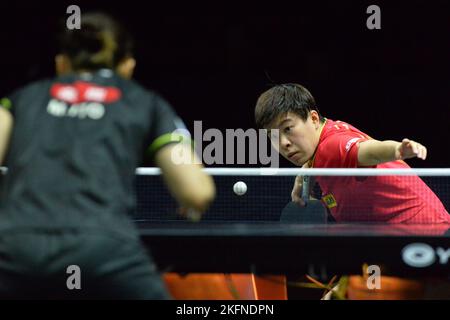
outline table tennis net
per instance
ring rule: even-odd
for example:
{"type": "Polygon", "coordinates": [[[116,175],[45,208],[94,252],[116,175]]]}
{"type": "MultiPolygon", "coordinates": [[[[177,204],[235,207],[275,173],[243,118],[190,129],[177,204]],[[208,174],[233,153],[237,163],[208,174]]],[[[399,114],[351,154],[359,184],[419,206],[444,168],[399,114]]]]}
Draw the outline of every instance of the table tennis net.
{"type": "MultiPolygon", "coordinates": [[[[202,221],[219,221],[224,222],[245,221],[270,222],[283,220],[283,213],[288,205],[292,207],[291,194],[296,176],[300,174],[310,176],[309,196],[307,200],[316,208],[322,208],[328,217],[327,221],[341,220],[361,222],[401,222],[410,220],[414,223],[434,223],[426,217],[443,214],[446,218],[450,209],[450,169],[408,169],[404,170],[356,169],[267,169],[210,168],[206,170],[213,177],[216,185],[216,198],[204,215],[202,221]],[[233,190],[233,184],[241,180],[247,184],[247,192],[243,195],[236,195],[233,190]]],[[[157,168],[142,168],[137,170],[136,183],[137,208],[133,217],[135,220],[161,221],[184,220],[178,213],[179,204],[171,197],[157,168]]],[[[297,213],[300,222],[305,221],[301,215],[308,216],[312,213],[300,207],[297,213]]]]}

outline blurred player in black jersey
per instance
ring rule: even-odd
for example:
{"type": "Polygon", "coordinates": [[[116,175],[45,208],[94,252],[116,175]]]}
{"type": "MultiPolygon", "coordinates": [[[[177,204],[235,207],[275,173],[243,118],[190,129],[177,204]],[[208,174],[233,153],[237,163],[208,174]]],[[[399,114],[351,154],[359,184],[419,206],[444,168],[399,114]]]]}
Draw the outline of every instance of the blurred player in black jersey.
{"type": "Polygon", "coordinates": [[[176,134],[183,132],[183,124],[166,101],[153,92],[148,91],[130,79],[135,65],[130,37],[112,18],[100,13],[82,14],[80,30],[62,29],[59,38],[60,51],[55,60],[58,77],[30,84],[1,100],[0,117],[0,164],[8,166],[8,172],[2,182],[0,196],[0,298],[97,298],[166,299],[168,295],[154,265],[140,242],[138,232],[129,217],[136,207],[133,195],[135,170],[141,163],[145,154],[149,154],[161,169],[168,187],[183,208],[202,213],[214,198],[215,188],[212,179],[203,173],[187,137],[176,134]],[[71,272],[69,266],[79,267],[81,289],[70,290],[67,285],[71,272]],[[180,163],[173,157],[180,151],[190,155],[193,161],[180,163]]]}

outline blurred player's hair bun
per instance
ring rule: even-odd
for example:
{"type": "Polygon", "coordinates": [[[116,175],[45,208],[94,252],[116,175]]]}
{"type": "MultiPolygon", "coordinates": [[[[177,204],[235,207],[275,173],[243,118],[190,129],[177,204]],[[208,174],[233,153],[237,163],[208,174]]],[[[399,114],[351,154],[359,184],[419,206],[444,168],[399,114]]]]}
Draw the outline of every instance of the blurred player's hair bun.
{"type": "Polygon", "coordinates": [[[66,27],[65,23],[61,26],[61,30],[58,35],[59,53],[66,54],[70,59],[74,70],[94,70],[102,68],[114,68],[127,56],[131,56],[133,44],[131,37],[118,22],[111,17],[103,13],[81,13],[81,28],[70,30],[66,27]]]}
{"type": "Polygon", "coordinates": [[[71,32],[72,38],[72,43],[81,49],[90,53],[96,53],[102,50],[104,45],[101,33],[102,30],[98,28],[99,27],[88,23],[82,23],[81,30],[77,31],[71,32]]]}

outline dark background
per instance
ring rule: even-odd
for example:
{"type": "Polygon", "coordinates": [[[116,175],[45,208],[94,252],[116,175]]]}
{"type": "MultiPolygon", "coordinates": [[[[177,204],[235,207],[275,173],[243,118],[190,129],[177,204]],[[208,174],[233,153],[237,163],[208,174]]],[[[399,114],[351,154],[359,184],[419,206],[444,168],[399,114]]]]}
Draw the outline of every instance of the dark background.
{"type": "Polygon", "coordinates": [[[54,35],[56,19],[67,16],[66,9],[69,4],[80,5],[82,13],[91,10],[102,10],[118,17],[135,36],[137,65],[135,78],[145,86],[156,90],[169,100],[191,130],[194,120],[202,120],[204,130],[208,128],[250,128],[254,126],[253,109],[258,95],[275,83],[297,82],[308,87],[315,97],[322,114],[329,118],[348,122],[375,138],[400,140],[405,137],[419,141],[428,147],[429,155],[427,161],[409,160],[412,167],[449,167],[450,148],[449,144],[450,52],[450,5],[447,1],[369,2],[315,1],[288,3],[275,2],[235,3],[175,3],[143,1],[114,3],[89,1],[55,3],[27,2],[1,4],[0,35],[1,42],[0,57],[0,95],[4,96],[16,88],[39,78],[53,75],[54,35]],[[367,30],[366,25],[366,7],[374,3],[381,7],[381,30],[367,30]]]}

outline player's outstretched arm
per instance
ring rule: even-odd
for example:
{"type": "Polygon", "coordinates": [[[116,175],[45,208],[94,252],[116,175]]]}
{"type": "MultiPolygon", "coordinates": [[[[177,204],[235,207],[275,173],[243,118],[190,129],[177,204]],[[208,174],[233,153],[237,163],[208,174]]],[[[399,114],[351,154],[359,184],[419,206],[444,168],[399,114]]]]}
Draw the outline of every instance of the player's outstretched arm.
{"type": "Polygon", "coordinates": [[[417,142],[408,139],[404,139],[400,142],[389,140],[383,141],[373,140],[369,140],[359,143],[358,154],[358,165],[363,166],[371,166],[386,162],[398,160],[402,160],[416,157],[425,161],[427,155],[427,151],[426,147],[417,142]]]}
{"type": "Polygon", "coordinates": [[[10,112],[1,107],[0,108],[0,165],[2,165],[5,158],[8,147],[9,146],[10,138],[13,126],[13,118],[10,112]]]}
{"type": "Polygon", "coordinates": [[[156,165],[160,167],[164,178],[170,192],[183,208],[195,210],[197,212],[204,212],[215,197],[215,185],[213,180],[209,175],[202,171],[203,167],[189,144],[169,144],[158,151],[155,156],[156,165]],[[177,162],[173,157],[174,152],[182,152],[189,156],[190,161],[177,162]]]}

